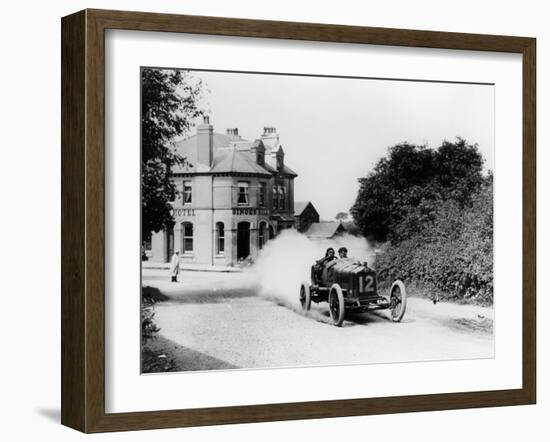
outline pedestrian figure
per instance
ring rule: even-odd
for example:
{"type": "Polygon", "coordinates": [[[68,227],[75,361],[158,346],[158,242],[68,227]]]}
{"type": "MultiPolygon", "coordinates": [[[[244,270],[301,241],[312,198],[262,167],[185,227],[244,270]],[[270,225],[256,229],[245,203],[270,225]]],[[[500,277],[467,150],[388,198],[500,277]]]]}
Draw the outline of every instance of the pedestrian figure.
{"type": "Polygon", "coordinates": [[[171,259],[170,272],[171,278],[171,282],[178,282],[177,278],[179,271],[179,251],[175,251],[171,259]]]}

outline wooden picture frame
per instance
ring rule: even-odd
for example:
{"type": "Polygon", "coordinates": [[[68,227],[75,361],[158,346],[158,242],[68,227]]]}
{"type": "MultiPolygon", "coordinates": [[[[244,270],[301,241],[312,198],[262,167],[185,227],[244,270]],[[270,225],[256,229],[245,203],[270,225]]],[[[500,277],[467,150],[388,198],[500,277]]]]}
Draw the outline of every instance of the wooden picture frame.
{"type": "Polygon", "coordinates": [[[84,10],[62,19],[62,338],[62,424],[84,432],[99,432],[332,417],[530,404],[536,401],[536,124],[536,41],[532,38],[302,23],[99,10],[84,10]],[[522,55],[523,75],[523,322],[523,386],[519,389],[307,402],[108,414],[105,410],[105,98],[105,29],[152,31],[296,40],[515,53],[522,55]]]}

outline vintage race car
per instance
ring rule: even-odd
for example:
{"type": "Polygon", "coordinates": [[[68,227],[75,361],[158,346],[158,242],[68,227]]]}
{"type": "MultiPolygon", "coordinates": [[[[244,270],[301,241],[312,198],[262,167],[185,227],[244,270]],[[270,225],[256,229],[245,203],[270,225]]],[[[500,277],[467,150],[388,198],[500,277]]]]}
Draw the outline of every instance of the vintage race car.
{"type": "Polygon", "coordinates": [[[366,264],[352,258],[343,258],[313,265],[311,269],[311,282],[302,282],[300,289],[300,302],[304,311],[309,311],[312,301],[317,303],[328,302],[331,321],[336,326],[341,326],[346,311],[357,312],[363,312],[371,310],[389,309],[391,321],[398,322],[403,318],[406,307],[406,289],[402,281],[398,280],[394,281],[387,295],[380,295],[377,290],[376,272],[366,264]]]}

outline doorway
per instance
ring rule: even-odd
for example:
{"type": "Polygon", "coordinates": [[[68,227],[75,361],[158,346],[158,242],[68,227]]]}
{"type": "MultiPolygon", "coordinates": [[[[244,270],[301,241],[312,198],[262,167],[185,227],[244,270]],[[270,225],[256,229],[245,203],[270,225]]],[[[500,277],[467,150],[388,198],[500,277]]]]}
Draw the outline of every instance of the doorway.
{"type": "Polygon", "coordinates": [[[245,221],[238,223],[237,228],[237,259],[244,259],[249,256],[250,252],[250,223],[245,221]]]}

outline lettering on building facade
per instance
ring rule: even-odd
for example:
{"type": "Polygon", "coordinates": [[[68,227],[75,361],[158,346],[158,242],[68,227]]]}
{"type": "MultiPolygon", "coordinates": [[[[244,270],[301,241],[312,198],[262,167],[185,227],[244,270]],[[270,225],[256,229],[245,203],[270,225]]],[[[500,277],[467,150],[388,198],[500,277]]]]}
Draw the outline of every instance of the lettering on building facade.
{"type": "Polygon", "coordinates": [[[186,208],[175,208],[177,209],[172,209],[172,215],[177,217],[184,216],[195,216],[195,212],[194,209],[186,208]]]}
{"type": "Polygon", "coordinates": [[[251,208],[233,208],[232,211],[233,215],[269,215],[269,210],[267,209],[251,208]]]}

